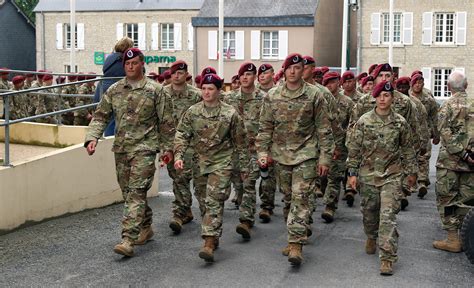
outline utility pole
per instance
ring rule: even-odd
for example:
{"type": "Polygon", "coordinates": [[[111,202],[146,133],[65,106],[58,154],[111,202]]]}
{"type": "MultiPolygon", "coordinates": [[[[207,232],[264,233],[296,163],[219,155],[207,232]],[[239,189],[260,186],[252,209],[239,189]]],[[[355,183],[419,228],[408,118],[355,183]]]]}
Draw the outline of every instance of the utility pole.
{"type": "Polygon", "coordinates": [[[349,4],[349,0],[342,0],[344,1],[343,8],[343,18],[342,41],[341,62],[341,74],[345,72],[347,68],[347,34],[348,30],[349,4]]]}
{"type": "Polygon", "coordinates": [[[76,49],[75,42],[76,44],[76,28],[75,9],[76,9],[75,5],[76,1],[74,0],[70,0],[70,41],[71,39],[70,46],[70,70],[69,72],[73,73],[77,72],[75,67],[76,67],[75,55],[76,49]]]}
{"type": "Polygon", "coordinates": [[[219,20],[218,37],[219,41],[218,42],[218,75],[222,78],[224,78],[224,58],[223,51],[224,21],[224,0],[219,0],[219,20]]]}
{"type": "Polygon", "coordinates": [[[394,28],[394,19],[393,10],[394,0],[389,0],[389,54],[388,61],[391,66],[393,66],[393,46],[394,28]]]}

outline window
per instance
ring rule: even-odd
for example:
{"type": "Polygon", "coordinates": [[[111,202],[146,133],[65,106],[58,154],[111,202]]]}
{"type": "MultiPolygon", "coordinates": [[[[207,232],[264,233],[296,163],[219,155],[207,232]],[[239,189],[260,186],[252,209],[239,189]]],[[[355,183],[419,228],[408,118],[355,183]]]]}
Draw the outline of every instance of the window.
{"type": "Polygon", "coordinates": [[[454,13],[435,13],[435,43],[446,44],[454,44],[454,13]]]}
{"type": "Polygon", "coordinates": [[[225,55],[225,59],[235,59],[235,35],[235,31],[224,31],[223,46],[223,55],[225,55]]]}
{"type": "MultiPolygon", "coordinates": [[[[393,13],[394,19],[393,39],[393,43],[401,43],[402,13],[393,13]]],[[[388,13],[384,13],[383,16],[383,43],[387,45],[390,41],[390,14],[388,13]]]]}
{"type": "Polygon", "coordinates": [[[435,68],[434,71],[434,77],[433,96],[436,97],[450,97],[451,95],[447,87],[448,78],[452,71],[452,69],[450,68],[435,68]]]}
{"type": "Polygon", "coordinates": [[[126,30],[126,35],[133,40],[134,44],[134,47],[138,47],[138,24],[136,23],[132,23],[134,24],[125,24],[126,30]]]}
{"type": "Polygon", "coordinates": [[[279,51],[279,42],[278,35],[279,35],[278,31],[269,31],[265,32],[262,32],[263,35],[262,40],[263,45],[262,46],[262,58],[265,59],[278,59],[279,51]]]}
{"type": "MultiPolygon", "coordinates": [[[[71,47],[71,29],[70,24],[66,23],[65,25],[64,23],[65,40],[66,38],[65,48],[70,49],[71,47]]],[[[75,30],[75,47],[77,50],[78,46],[78,38],[77,29],[77,25],[76,23],[75,30]]]]}
{"type": "Polygon", "coordinates": [[[67,73],[75,73],[79,70],[78,69],[77,65],[75,65],[75,71],[71,71],[71,66],[69,65],[64,65],[64,72],[67,73]]]}
{"type": "Polygon", "coordinates": [[[164,50],[171,50],[175,49],[174,36],[174,24],[170,23],[166,23],[168,24],[161,24],[161,49],[164,50]]]}

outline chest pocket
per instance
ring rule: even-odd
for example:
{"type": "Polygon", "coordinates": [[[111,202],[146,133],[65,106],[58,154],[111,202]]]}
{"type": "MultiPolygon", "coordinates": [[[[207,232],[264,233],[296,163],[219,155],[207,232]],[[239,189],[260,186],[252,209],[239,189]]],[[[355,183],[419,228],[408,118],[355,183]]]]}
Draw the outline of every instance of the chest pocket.
{"type": "Polygon", "coordinates": [[[194,123],[197,141],[204,147],[210,148],[220,144],[230,133],[229,126],[230,128],[230,120],[223,117],[215,117],[211,118],[206,118],[200,119],[194,122],[194,123]]]}
{"type": "Polygon", "coordinates": [[[393,123],[389,125],[384,127],[381,131],[380,142],[383,147],[388,151],[390,152],[394,152],[398,151],[400,144],[400,139],[401,123],[393,123]]]}

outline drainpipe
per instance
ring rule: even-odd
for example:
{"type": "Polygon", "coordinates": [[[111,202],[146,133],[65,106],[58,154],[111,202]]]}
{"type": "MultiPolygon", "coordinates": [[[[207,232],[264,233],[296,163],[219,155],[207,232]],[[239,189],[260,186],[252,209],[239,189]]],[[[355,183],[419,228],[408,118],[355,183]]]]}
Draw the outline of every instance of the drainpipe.
{"type": "Polygon", "coordinates": [[[42,25],[41,32],[42,30],[41,41],[41,49],[42,67],[40,68],[45,69],[46,69],[46,64],[45,47],[45,17],[43,11],[41,11],[42,25]]]}
{"type": "MultiPolygon", "coordinates": [[[[361,22],[362,16],[362,7],[359,6],[357,10],[357,39],[358,37],[357,46],[357,70],[358,74],[362,72],[362,61],[361,56],[362,36],[362,20],[361,22]]],[[[362,3],[359,4],[362,5],[362,3]]]]}

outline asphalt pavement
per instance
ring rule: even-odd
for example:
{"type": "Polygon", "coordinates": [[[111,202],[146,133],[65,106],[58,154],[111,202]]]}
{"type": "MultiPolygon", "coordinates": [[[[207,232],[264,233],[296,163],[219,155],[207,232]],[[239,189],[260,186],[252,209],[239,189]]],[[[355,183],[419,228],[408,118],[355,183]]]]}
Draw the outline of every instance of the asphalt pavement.
{"type": "MultiPolygon", "coordinates": [[[[444,238],[435,204],[434,183],[430,187],[428,195],[422,200],[412,195],[407,211],[400,212],[398,218],[400,238],[399,245],[399,260],[394,267],[395,275],[388,277],[379,275],[379,260],[377,255],[367,255],[364,251],[365,238],[358,202],[351,209],[342,202],[333,223],[326,225],[320,216],[324,206],[319,205],[314,215],[313,234],[308,244],[303,249],[304,263],[299,267],[292,267],[280,251],[286,245],[287,235],[282,215],[281,195],[277,195],[277,206],[272,222],[265,224],[257,222],[250,241],[245,243],[235,231],[235,227],[238,223],[238,212],[231,202],[226,203],[223,234],[219,248],[215,253],[215,263],[207,264],[197,256],[203,242],[200,236],[200,220],[195,220],[184,226],[182,234],[175,236],[167,226],[171,215],[171,182],[165,171],[161,171],[160,196],[150,199],[150,204],[154,211],[154,238],[144,246],[136,247],[136,257],[124,258],[114,253],[112,249],[120,240],[120,222],[122,205],[118,204],[99,209],[95,209],[46,221],[0,236],[0,287],[84,287],[290,287],[474,287],[474,268],[462,253],[454,254],[436,250],[432,246],[432,240],[444,238]]],[[[194,215],[198,215],[197,202],[193,206],[194,215]]]]}

